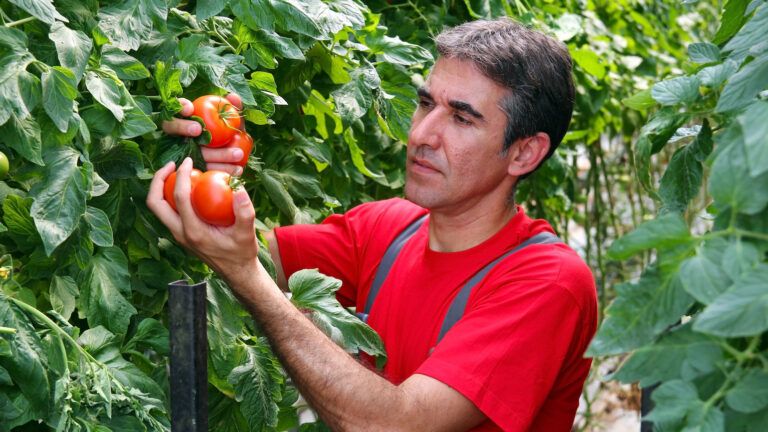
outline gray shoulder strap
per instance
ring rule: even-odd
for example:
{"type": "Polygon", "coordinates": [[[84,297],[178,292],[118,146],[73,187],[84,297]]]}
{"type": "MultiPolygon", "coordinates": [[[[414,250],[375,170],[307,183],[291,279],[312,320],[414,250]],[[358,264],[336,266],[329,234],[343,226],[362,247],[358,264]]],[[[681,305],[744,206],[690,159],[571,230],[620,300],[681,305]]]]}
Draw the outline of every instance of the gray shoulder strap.
{"type": "Polygon", "coordinates": [[[473,287],[485,277],[490,270],[507,257],[530,245],[539,244],[551,244],[563,242],[555,235],[548,232],[542,232],[528,239],[516,247],[508,251],[488,264],[476,273],[461,289],[452,302],[445,317],[436,343],[439,343],[451,327],[463,316],[469,296],[473,287]]]}
{"type": "Polygon", "coordinates": [[[371,287],[366,300],[365,309],[356,314],[366,323],[368,316],[380,289],[387,277],[391,268],[401,249],[423,224],[428,215],[425,214],[406,227],[395,239],[388,247],[378,267],[371,287]]]}

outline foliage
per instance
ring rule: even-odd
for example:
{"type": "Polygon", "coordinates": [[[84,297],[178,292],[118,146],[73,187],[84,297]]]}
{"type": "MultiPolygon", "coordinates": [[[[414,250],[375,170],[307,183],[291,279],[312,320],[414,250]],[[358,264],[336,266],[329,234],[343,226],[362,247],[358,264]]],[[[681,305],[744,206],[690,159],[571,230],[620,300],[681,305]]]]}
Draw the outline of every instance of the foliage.
{"type": "MultiPolygon", "coordinates": [[[[399,167],[415,91],[410,78],[431,62],[432,56],[424,49],[388,35],[388,31],[365,5],[353,0],[314,1],[272,0],[200,2],[196,5],[171,0],[55,1],[0,0],[0,147],[11,159],[10,176],[0,183],[3,279],[0,305],[0,431],[41,423],[49,430],[168,430],[168,378],[167,283],[179,279],[208,279],[211,427],[220,430],[268,430],[296,425],[296,393],[268,345],[224,285],[210,270],[179,248],[144,205],[149,177],[163,163],[193,155],[201,167],[197,140],[164,136],[156,125],[181,109],[177,97],[235,92],[243,98],[248,132],[256,138],[256,148],[243,176],[258,205],[259,227],[310,221],[369,198],[395,194],[403,179],[399,167]]],[[[312,319],[349,351],[384,355],[379,337],[335,301],[337,282],[313,272],[290,280],[294,303],[312,312],[312,319]]]]}
{"type": "Polygon", "coordinates": [[[729,0],[723,8],[719,28],[711,42],[689,44],[687,70],[654,84],[649,94],[658,108],[641,130],[635,146],[639,180],[659,205],[659,215],[613,243],[607,254],[619,261],[652,251],[653,260],[637,281],[621,284],[588,354],[607,355],[634,352],[613,376],[624,383],[639,380],[642,387],[659,384],[652,397],[657,406],[648,417],[657,430],[756,431],[768,428],[768,314],[768,263],[765,256],[768,249],[768,145],[765,122],[768,117],[768,70],[768,5],[764,0],[751,1],[729,0]],[[657,186],[651,179],[652,157],[671,145],[675,150],[657,186]]]}

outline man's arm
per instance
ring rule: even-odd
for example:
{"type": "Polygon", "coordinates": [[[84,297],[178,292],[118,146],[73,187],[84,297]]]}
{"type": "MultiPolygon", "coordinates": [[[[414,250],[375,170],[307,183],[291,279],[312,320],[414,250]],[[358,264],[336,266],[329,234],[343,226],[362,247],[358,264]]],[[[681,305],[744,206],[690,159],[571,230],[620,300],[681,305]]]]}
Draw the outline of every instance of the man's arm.
{"type": "MultiPolygon", "coordinates": [[[[485,416],[465,397],[441,382],[423,375],[415,375],[397,387],[360,364],[328,338],[288,300],[258,261],[258,243],[254,229],[255,212],[247,193],[241,189],[234,193],[235,226],[222,228],[207,225],[196,216],[189,201],[191,161],[187,159],[179,168],[174,196],[179,212],[175,212],[163,198],[163,182],[174,169],[172,162],[160,169],[153,178],[146,204],[169,229],[179,243],[194,252],[227,281],[234,293],[263,329],[274,350],[302,393],[327,424],[334,430],[431,431],[459,431],[468,429],[484,420],[485,416]]],[[[271,253],[277,258],[276,265],[280,269],[277,245],[273,237],[270,242],[271,253]]]]}

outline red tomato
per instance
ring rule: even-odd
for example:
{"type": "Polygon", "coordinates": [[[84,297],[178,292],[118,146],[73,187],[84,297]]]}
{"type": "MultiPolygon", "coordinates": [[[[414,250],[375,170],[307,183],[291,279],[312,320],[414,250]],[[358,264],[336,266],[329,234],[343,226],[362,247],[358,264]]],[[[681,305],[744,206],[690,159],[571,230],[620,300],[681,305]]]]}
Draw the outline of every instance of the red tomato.
{"type": "Polygon", "coordinates": [[[240,166],[244,168],[250,155],[253,145],[253,140],[251,136],[244,131],[240,131],[234,135],[231,141],[227,144],[227,148],[240,148],[243,152],[244,156],[240,161],[233,163],[240,166]]]}
{"type": "MultiPolygon", "coordinates": [[[[171,175],[166,178],[164,185],[164,198],[174,210],[178,210],[177,209],[174,196],[174,192],[176,180],[176,172],[172,172],[171,175]]],[[[193,189],[199,180],[200,176],[204,173],[197,169],[192,169],[190,176],[191,188],[193,189]]]]}
{"type": "Polygon", "coordinates": [[[191,201],[193,208],[200,219],[211,225],[224,226],[234,225],[235,219],[233,208],[233,191],[230,185],[230,174],[222,171],[211,170],[206,172],[201,175],[191,195],[191,201]]]}
{"type": "Polygon", "coordinates": [[[207,146],[215,148],[225,146],[236,133],[240,130],[241,122],[241,118],[238,109],[225,98],[213,95],[206,95],[198,98],[193,102],[194,110],[193,115],[202,118],[206,129],[211,133],[211,140],[207,146]]]}

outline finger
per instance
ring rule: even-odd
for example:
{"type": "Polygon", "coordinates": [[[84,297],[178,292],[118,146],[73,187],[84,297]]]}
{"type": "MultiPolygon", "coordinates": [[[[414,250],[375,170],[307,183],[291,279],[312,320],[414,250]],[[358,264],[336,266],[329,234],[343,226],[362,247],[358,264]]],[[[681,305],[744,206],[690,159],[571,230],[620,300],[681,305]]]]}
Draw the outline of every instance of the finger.
{"type": "Polygon", "coordinates": [[[238,165],[229,164],[213,163],[208,163],[206,166],[207,170],[211,171],[212,170],[222,171],[226,172],[235,177],[242,175],[243,171],[242,167],[238,165]]]}
{"type": "Polygon", "coordinates": [[[239,110],[242,110],[243,106],[241,97],[237,94],[235,93],[231,93],[226,96],[227,100],[239,110]]]}
{"type": "Polygon", "coordinates": [[[181,227],[181,221],[177,213],[172,209],[167,201],[165,201],[163,194],[163,189],[166,178],[175,170],[175,164],[171,161],[157,171],[153,177],[149,190],[146,203],[148,208],[154,213],[163,224],[167,226],[172,233],[180,232],[181,227]]]}
{"type": "Polygon", "coordinates": [[[191,187],[190,174],[193,167],[191,158],[186,157],[177,171],[176,182],[174,193],[174,197],[186,238],[188,233],[201,233],[206,229],[205,224],[197,216],[191,204],[191,187]]]}
{"type": "Polygon", "coordinates": [[[182,109],[179,114],[184,117],[188,117],[192,115],[194,111],[194,107],[191,101],[185,98],[179,98],[178,100],[181,104],[182,105],[182,109]]]}
{"type": "Polygon", "coordinates": [[[255,210],[246,190],[241,187],[234,191],[233,198],[233,209],[235,216],[234,235],[238,242],[255,241],[255,231],[254,226],[255,214],[255,210]]]}
{"type": "Polygon", "coordinates": [[[201,149],[203,159],[209,164],[208,168],[210,171],[210,163],[229,164],[233,164],[241,160],[244,156],[242,148],[229,148],[227,147],[215,148],[204,146],[201,149]]]}
{"type": "Polygon", "coordinates": [[[200,124],[193,120],[188,120],[176,118],[169,121],[163,121],[162,128],[166,134],[191,137],[199,136],[202,132],[202,128],[200,124]]]}

